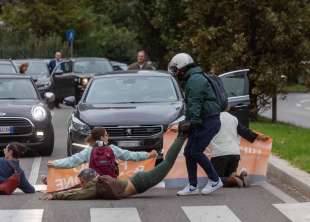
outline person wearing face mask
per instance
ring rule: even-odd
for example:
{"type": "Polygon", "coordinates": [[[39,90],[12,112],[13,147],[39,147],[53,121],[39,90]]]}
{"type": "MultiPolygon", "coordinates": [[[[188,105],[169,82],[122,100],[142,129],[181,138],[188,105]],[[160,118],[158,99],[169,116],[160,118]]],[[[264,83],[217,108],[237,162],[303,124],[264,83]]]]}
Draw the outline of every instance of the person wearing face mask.
{"type": "Polygon", "coordinates": [[[190,127],[190,133],[188,138],[188,142],[184,150],[185,159],[188,173],[189,183],[185,188],[177,193],[179,196],[190,195],[194,195],[199,194],[199,191],[197,181],[197,165],[199,164],[204,170],[208,176],[209,179],[207,184],[201,191],[202,194],[208,194],[215,191],[224,185],[223,184],[212,164],[204,152],[206,148],[210,143],[213,138],[219,131],[221,126],[220,117],[221,108],[217,101],[216,94],[208,80],[204,75],[203,70],[197,65],[189,54],[183,53],[179,53],[172,58],[168,66],[168,70],[176,77],[185,88],[186,117],[185,121],[190,127]]]}

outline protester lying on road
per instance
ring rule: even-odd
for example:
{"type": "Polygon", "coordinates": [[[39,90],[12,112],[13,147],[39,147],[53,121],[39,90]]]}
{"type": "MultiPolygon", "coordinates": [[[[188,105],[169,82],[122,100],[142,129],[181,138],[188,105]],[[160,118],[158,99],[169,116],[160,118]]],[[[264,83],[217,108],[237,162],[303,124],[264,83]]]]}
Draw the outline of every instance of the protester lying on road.
{"type": "MultiPolygon", "coordinates": [[[[12,142],[7,145],[4,150],[4,158],[0,158],[0,184],[4,184],[10,177],[14,175],[15,171],[21,175],[19,176],[20,180],[19,184],[17,187],[21,189],[24,193],[34,193],[35,191],[34,187],[29,183],[25,175],[23,170],[20,166],[18,158],[26,152],[27,148],[23,145],[17,142],[12,142]]],[[[1,190],[0,193],[1,195],[1,190]]]]}
{"type": "Polygon", "coordinates": [[[97,199],[120,199],[128,197],[137,194],[142,193],[161,182],[169,172],[173,166],[176,159],[180,151],[187,136],[189,129],[189,125],[184,124],[180,123],[178,136],[166,154],[165,159],[152,170],[147,172],[140,172],[136,173],[133,177],[124,180],[118,179],[113,178],[109,176],[100,176],[86,183],[82,189],[76,190],[66,191],[58,193],[44,195],[41,199],[54,200],[74,200],[97,199]]]}
{"type": "Polygon", "coordinates": [[[244,169],[239,175],[235,175],[237,170],[240,158],[240,138],[237,136],[239,135],[245,139],[252,143],[256,140],[261,140],[263,141],[268,140],[268,137],[263,135],[259,135],[247,128],[240,124],[237,118],[227,112],[223,112],[220,114],[221,126],[220,130],[211,142],[212,156],[211,161],[213,165],[220,177],[225,187],[244,187],[248,186],[247,177],[247,173],[244,169]]]}

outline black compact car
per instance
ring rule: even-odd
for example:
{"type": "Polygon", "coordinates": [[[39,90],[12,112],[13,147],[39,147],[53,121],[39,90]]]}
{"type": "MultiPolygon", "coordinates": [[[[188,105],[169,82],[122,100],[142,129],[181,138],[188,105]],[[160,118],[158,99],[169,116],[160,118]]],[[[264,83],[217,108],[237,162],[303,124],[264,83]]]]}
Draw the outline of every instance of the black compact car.
{"type": "Polygon", "coordinates": [[[44,156],[49,155],[53,152],[54,142],[54,133],[51,114],[46,104],[53,102],[54,97],[53,93],[45,93],[45,99],[43,100],[35,86],[34,80],[29,76],[14,75],[10,74],[8,75],[0,75],[0,148],[2,149],[10,142],[16,141],[24,144],[31,148],[34,151],[44,156]]]}
{"type": "MultiPolygon", "coordinates": [[[[85,92],[68,121],[68,139],[67,150],[68,156],[79,151],[77,146],[72,146],[73,143],[84,143],[85,137],[89,135],[91,128],[101,126],[106,128],[110,136],[111,141],[124,149],[149,151],[155,148],[160,154],[163,146],[163,134],[171,124],[184,119],[184,111],[185,107],[182,93],[175,79],[169,74],[165,72],[144,70],[142,71],[132,71],[116,72],[94,77],[90,82],[85,92]]],[[[248,107],[249,103],[247,70],[239,70],[228,73],[222,75],[223,82],[229,96],[229,103],[231,107],[231,111],[241,119],[247,125],[248,107]]],[[[69,97],[64,100],[64,103],[71,106],[75,106],[75,97],[69,97]]]]}
{"type": "Polygon", "coordinates": [[[0,60],[0,74],[17,74],[18,72],[12,61],[13,60],[0,60]]]}
{"type": "Polygon", "coordinates": [[[50,92],[52,87],[52,81],[50,77],[50,72],[49,72],[47,60],[41,59],[26,59],[24,60],[15,60],[13,61],[16,67],[19,67],[21,64],[26,63],[28,64],[28,68],[26,74],[31,76],[33,79],[42,97],[43,97],[46,92],[50,92]]]}
{"type": "Polygon", "coordinates": [[[55,84],[55,90],[56,98],[58,94],[64,95],[64,94],[68,95],[69,90],[71,95],[76,97],[76,101],[79,101],[82,96],[87,85],[91,77],[98,74],[102,74],[107,73],[113,71],[113,67],[109,60],[104,58],[94,57],[83,57],[79,58],[73,58],[68,61],[65,61],[56,66],[52,74],[55,84]],[[67,66],[69,68],[63,68],[67,66]],[[60,79],[60,81],[57,80],[60,79]],[[74,83],[71,82],[74,81],[74,83]]]}

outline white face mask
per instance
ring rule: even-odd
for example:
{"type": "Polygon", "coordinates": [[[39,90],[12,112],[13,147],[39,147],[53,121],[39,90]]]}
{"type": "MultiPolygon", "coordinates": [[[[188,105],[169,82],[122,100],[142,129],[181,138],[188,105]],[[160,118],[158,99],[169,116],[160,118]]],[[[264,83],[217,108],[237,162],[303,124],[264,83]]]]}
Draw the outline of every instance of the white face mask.
{"type": "Polygon", "coordinates": [[[100,147],[109,145],[108,144],[108,143],[104,141],[100,140],[98,140],[97,142],[96,140],[96,144],[95,142],[96,146],[100,147]]]}

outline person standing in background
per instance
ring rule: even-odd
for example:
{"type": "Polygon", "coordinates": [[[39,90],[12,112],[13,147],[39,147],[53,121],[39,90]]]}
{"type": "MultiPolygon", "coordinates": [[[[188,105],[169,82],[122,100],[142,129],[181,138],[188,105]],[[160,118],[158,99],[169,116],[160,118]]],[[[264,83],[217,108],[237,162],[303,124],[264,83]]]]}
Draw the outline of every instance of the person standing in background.
{"type": "Polygon", "coordinates": [[[155,68],[149,64],[148,63],[146,60],[146,54],[144,50],[142,50],[138,52],[137,57],[137,62],[133,63],[128,66],[128,70],[154,70],[155,68]]]}

